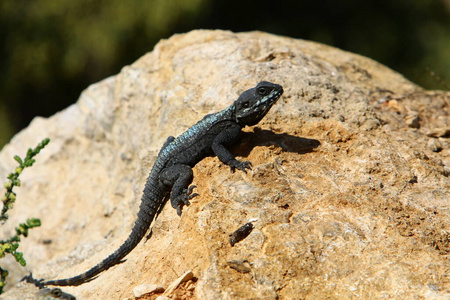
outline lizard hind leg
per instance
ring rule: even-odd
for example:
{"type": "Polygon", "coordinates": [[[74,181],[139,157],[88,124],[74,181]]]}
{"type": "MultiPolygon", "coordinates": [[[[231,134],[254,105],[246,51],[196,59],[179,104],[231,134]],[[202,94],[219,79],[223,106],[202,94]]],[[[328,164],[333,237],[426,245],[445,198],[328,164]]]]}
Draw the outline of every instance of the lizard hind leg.
{"type": "Polygon", "coordinates": [[[193,178],[193,174],[191,166],[185,165],[180,164],[178,165],[174,165],[166,169],[161,173],[160,178],[164,184],[171,187],[170,199],[172,207],[176,209],[179,216],[181,216],[183,206],[187,206],[191,203],[188,201],[199,194],[196,193],[192,193],[194,188],[197,186],[191,185],[193,178]]]}

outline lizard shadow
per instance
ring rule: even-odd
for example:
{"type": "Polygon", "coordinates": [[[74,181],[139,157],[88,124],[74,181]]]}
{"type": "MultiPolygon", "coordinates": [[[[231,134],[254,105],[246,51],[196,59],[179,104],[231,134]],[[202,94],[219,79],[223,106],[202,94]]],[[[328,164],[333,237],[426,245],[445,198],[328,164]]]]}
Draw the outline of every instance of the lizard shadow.
{"type": "Polygon", "coordinates": [[[284,133],[278,134],[268,130],[262,130],[256,127],[253,132],[242,132],[241,134],[240,143],[232,148],[233,152],[237,155],[247,157],[255,146],[279,146],[283,151],[290,152],[294,152],[300,154],[304,154],[314,152],[314,149],[320,146],[321,144],[318,140],[299,137],[284,133]]]}

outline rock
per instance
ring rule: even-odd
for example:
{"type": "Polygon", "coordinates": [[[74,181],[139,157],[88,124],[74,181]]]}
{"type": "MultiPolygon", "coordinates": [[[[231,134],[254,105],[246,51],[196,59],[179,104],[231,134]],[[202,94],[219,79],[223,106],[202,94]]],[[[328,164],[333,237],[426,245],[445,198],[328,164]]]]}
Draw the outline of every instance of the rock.
{"type": "Polygon", "coordinates": [[[164,294],[162,294],[167,296],[171,294],[176,289],[178,288],[181,283],[186,282],[194,278],[192,271],[187,271],[185,273],[170,284],[164,294]]]}
{"type": "Polygon", "coordinates": [[[8,286],[8,292],[0,296],[0,299],[5,300],[11,300],[24,299],[29,300],[33,299],[33,300],[37,299],[37,296],[39,292],[39,288],[34,285],[30,283],[22,282],[20,282],[14,285],[8,286]]]}
{"type": "Polygon", "coordinates": [[[432,128],[427,134],[428,136],[433,137],[450,137],[450,128],[432,128]]]}
{"type": "Polygon", "coordinates": [[[410,111],[405,118],[405,121],[408,127],[415,128],[420,128],[420,118],[418,113],[416,112],[410,111]]]}
{"type": "Polygon", "coordinates": [[[434,152],[439,152],[443,149],[442,147],[442,143],[437,139],[433,138],[429,139],[429,140],[427,145],[430,150],[434,152]]]}
{"type": "Polygon", "coordinates": [[[249,261],[241,261],[231,260],[233,261],[228,261],[227,264],[229,267],[234,269],[239,272],[244,273],[248,273],[251,271],[251,267],[248,262],[249,261]]]}
{"type": "Polygon", "coordinates": [[[165,289],[161,286],[160,286],[153,284],[141,284],[143,285],[136,286],[133,290],[134,297],[138,298],[146,294],[164,292],[165,289]]]}
{"type": "Polygon", "coordinates": [[[449,140],[442,137],[442,151],[434,152],[426,145],[432,128],[449,128],[448,92],[423,90],[391,70],[369,59],[317,43],[277,36],[260,32],[238,33],[202,30],[174,36],[159,43],[155,49],[116,75],[89,87],[75,104],[47,119],[37,118],[0,152],[0,179],[15,168],[14,154],[22,155],[46,136],[52,141],[36,158],[36,165],[21,174],[22,182],[10,220],[1,228],[3,236],[9,236],[19,222],[32,217],[41,218],[42,226],[32,230],[19,246],[28,263],[26,269],[2,259],[2,265],[12,272],[7,284],[11,287],[30,270],[35,278],[53,279],[77,275],[94,266],[120,246],[132,229],[146,178],[159,149],[169,135],[179,135],[207,114],[225,108],[242,92],[264,79],[284,85],[285,93],[261,123],[245,130],[240,144],[232,148],[233,153],[253,163],[253,171],[232,173],[215,158],[206,158],[194,168],[194,183],[199,194],[179,218],[171,205],[166,205],[154,224],[151,240],[141,243],[120,263],[82,286],[63,288],[80,299],[122,299],[132,297],[132,288],[146,281],[166,286],[190,269],[199,278],[192,292],[197,299],[390,298],[425,298],[444,299],[449,296],[450,180],[442,162],[450,159],[449,140]],[[236,247],[229,246],[228,234],[251,218],[259,219],[251,234],[236,247]],[[418,112],[421,128],[410,128],[404,123],[407,111],[418,112]],[[227,262],[243,262],[246,272],[228,266],[227,262]],[[398,104],[394,110],[388,103],[393,100],[398,104]]]}

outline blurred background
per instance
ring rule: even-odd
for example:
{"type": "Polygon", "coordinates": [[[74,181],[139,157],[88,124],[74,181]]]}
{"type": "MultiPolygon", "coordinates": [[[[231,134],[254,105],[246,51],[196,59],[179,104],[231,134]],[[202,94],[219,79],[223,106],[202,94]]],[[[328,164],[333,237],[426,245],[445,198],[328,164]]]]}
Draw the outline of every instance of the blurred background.
{"type": "Polygon", "coordinates": [[[0,0],[0,149],[18,131],[28,125],[34,116],[47,117],[75,102],[82,91],[91,84],[119,72],[122,67],[131,63],[153,49],[155,43],[174,34],[201,28],[231,30],[236,32],[258,30],[291,37],[317,41],[372,58],[401,73],[415,83],[427,89],[447,89],[450,84],[450,0],[320,0],[275,1],[217,0],[59,0],[0,0]],[[429,70],[438,75],[445,85],[431,75],[429,70]]]}

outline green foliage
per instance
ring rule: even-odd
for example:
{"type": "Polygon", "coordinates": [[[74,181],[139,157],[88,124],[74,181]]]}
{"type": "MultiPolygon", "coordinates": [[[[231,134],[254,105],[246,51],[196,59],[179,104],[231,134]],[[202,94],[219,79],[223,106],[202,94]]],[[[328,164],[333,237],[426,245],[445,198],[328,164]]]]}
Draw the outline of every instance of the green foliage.
{"type": "MultiPolygon", "coordinates": [[[[34,164],[35,160],[34,157],[51,141],[47,138],[38,144],[36,148],[28,150],[25,158],[23,159],[16,155],[14,158],[18,163],[19,165],[14,172],[9,174],[7,178],[10,180],[4,184],[6,190],[2,199],[3,205],[0,217],[0,221],[4,223],[8,218],[7,211],[12,208],[16,198],[16,193],[12,190],[16,186],[20,186],[19,176],[25,168],[30,167],[34,164]]],[[[33,218],[31,219],[27,219],[26,223],[20,223],[19,226],[15,228],[16,234],[7,240],[0,240],[0,258],[5,257],[6,253],[13,255],[17,262],[18,262],[23,266],[27,265],[22,253],[16,250],[18,249],[20,240],[20,236],[28,237],[28,229],[41,226],[41,222],[39,219],[33,218]]],[[[8,275],[8,271],[3,269],[0,266],[0,294],[2,293],[6,278],[8,275]]]]}
{"type": "Polygon", "coordinates": [[[5,222],[8,218],[6,212],[12,208],[16,198],[16,194],[13,190],[14,186],[20,186],[21,182],[20,183],[19,177],[22,172],[24,168],[31,167],[35,161],[33,158],[51,141],[47,138],[38,144],[38,146],[34,149],[28,149],[25,159],[23,161],[18,155],[14,156],[14,158],[19,164],[19,165],[14,172],[8,175],[9,182],[6,182],[4,186],[6,191],[2,199],[3,205],[0,217],[0,221],[5,222]]]}

